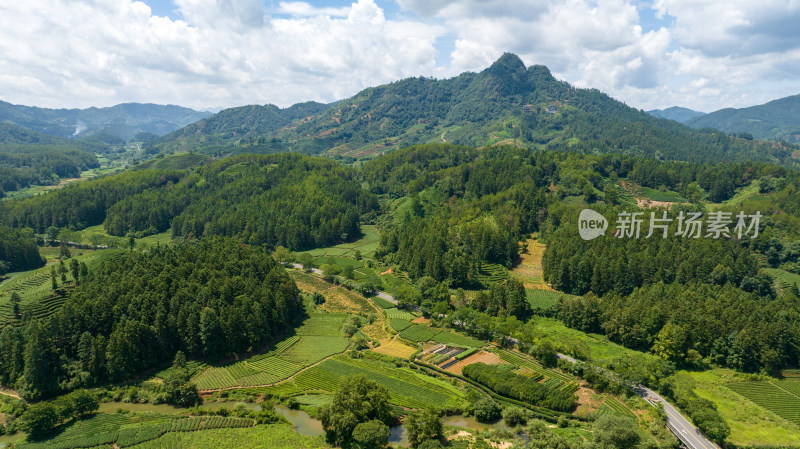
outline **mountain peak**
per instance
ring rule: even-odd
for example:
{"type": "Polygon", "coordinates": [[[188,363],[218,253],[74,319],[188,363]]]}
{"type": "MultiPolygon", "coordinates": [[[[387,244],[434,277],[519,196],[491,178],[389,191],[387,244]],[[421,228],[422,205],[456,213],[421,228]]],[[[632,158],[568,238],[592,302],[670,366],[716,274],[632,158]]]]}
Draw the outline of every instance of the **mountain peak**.
{"type": "Polygon", "coordinates": [[[516,72],[524,72],[526,68],[522,60],[516,54],[510,53],[504,53],[501,57],[490,66],[487,71],[496,73],[500,71],[513,73],[516,72]]]}

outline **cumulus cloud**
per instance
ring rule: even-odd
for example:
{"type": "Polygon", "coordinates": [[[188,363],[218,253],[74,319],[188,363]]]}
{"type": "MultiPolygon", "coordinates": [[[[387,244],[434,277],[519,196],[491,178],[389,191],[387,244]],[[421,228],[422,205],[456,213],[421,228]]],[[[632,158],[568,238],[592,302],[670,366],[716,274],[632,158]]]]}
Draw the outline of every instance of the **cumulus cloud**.
{"type": "Polygon", "coordinates": [[[440,27],[418,23],[403,26],[402,22],[388,20],[373,0],[357,0],[342,14],[304,16],[295,3],[296,18],[269,18],[256,0],[176,0],[182,20],[154,16],[144,3],[127,0],[81,1],[32,0],[0,3],[0,17],[9,18],[0,29],[0,99],[18,103],[57,107],[81,107],[113,104],[125,101],[143,101],[180,104],[199,108],[270,102],[283,106],[306,100],[332,101],[351,95],[366,87],[404,77],[433,72],[435,64],[435,38],[444,31],[440,27]]]}
{"type": "Polygon", "coordinates": [[[800,35],[795,30],[800,20],[800,0],[722,1],[664,0],[395,0],[400,10],[388,13],[374,0],[356,0],[347,7],[320,6],[315,0],[280,1],[268,15],[261,0],[173,0],[178,15],[173,18],[154,16],[147,4],[132,0],[29,0],[22,2],[0,2],[0,99],[17,103],[59,107],[80,107],[138,101],[180,104],[198,108],[268,102],[284,106],[303,100],[332,101],[352,95],[361,89],[409,76],[432,75],[443,77],[485,68],[505,52],[517,53],[528,64],[545,64],[558,76],[582,87],[595,87],[642,109],[680,105],[708,111],[727,106],[745,106],[800,92],[800,35]]]}

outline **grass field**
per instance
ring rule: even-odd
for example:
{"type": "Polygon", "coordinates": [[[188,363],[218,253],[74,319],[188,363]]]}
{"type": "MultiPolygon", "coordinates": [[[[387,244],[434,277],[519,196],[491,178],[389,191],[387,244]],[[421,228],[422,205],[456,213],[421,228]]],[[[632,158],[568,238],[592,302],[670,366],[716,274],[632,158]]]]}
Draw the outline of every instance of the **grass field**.
{"type": "MultiPolygon", "coordinates": [[[[101,225],[91,226],[79,231],[62,230],[59,234],[60,239],[83,244],[95,246],[104,246],[122,248],[128,248],[128,239],[124,237],[118,237],[107,234],[102,224],[101,225]]],[[[146,249],[158,245],[164,245],[168,244],[172,241],[171,230],[157,234],[137,239],[135,239],[135,248],[140,249],[146,249]]]]}
{"type": "Polygon", "coordinates": [[[225,365],[208,367],[193,379],[199,390],[204,391],[228,388],[260,386],[277,383],[291,377],[304,368],[347,349],[349,342],[342,334],[341,330],[346,314],[324,314],[314,313],[296,330],[294,335],[283,340],[275,345],[269,352],[252,356],[243,360],[225,365]]]}
{"type": "MultiPolygon", "coordinates": [[[[319,248],[309,251],[313,257],[332,256],[347,257],[354,258],[355,250],[359,250],[363,257],[371,257],[377,248],[379,240],[379,234],[375,225],[361,225],[361,231],[363,235],[360,239],[355,241],[324,248],[319,248]]],[[[359,266],[363,265],[359,263],[359,266]]]]}
{"type": "Polygon", "coordinates": [[[664,202],[675,202],[680,203],[688,201],[676,192],[672,191],[661,191],[646,187],[641,187],[640,194],[644,197],[653,201],[664,202]]]}
{"type": "MultiPolygon", "coordinates": [[[[735,390],[740,390],[745,393],[755,394],[765,381],[749,381],[747,375],[726,369],[714,369],[702,372],[687,372],[683,371],[676,375],[678,381],[692,384],[697,395],[714,403],[720,414],[726,421],[732,431],[727,441],[738,446],[767,446],[800,445],[800,427],[758,403],[769,404],[766,397],[754,397],[755,401],[749,399],[735,390]],[[753,384],[752,388],[744,385],[753,384]]],[[[774,403],[777,408],[787,399],[793,402],[788,393],[780,397],[774,403]]],[[[767,390],[774,393],[774,389],[767,390]]]]}
{"type": "Polygon", "coordinates": [[[408,358],[417,351],[417,349],[396,340],[392,340],[372,350],[378,353],[404,359],[408,358]]]}
{"type": "Polygon", "coordinates": [[[523,282],[526,289],[549,289],[543,279],[542,257],[546,248],[544,244],[535,239],[530,239],[527,243],[526,250],[520,257],[518,262],[510,272],[512,276],[523,282]]]}
{"type": "Polygon", "coordinates": [[[466,347],[479,348],[485,346],[486,342],[470,337],[448,331],[443,331],[434,336],[433,340],[438,343],[466,347]]]}
{"type": "Polygon", "coordinates": [[[379,313],[378,309],[366,298],[362,295],[339,286],[335,286],[312,274],[302,272],[295,270],[289,270],[289,274],[295,281],[300,290],[309,293],[322,293],[326,300],[320,307],[320,309],[334,313],[379,313]]]}

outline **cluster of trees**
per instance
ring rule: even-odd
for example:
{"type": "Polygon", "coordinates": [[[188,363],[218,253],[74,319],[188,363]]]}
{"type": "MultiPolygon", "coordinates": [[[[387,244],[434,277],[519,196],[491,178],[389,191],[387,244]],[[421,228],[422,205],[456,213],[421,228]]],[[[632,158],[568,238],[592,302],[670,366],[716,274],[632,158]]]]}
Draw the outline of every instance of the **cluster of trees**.
{"type": "Polygon", "coordinates": [[[20,229],[15,229],[0,224],[0,275],[4,275],[8,272],[27,270],[38,268],[44,265],[45,261],[40,255],[34,235],[31,229],[26,228],[20,229]]]}
{"type": "MultiPolygon", "coordinates": [[[[146,253],[133,253],[118,260],[108,261],[89,274],[71,294],[62,308],[49,318],[31,321],[26,327],[5,326],[0,334],[0,379],[4,385],[16,386],[26,399],[37,399],[107,379],[119,381],[173,358],[178,350],[195,357],[211,359],[262,347],[289,329],[304,312],[301,295],[282,267],[259,248],[252,248],[230,239],[217,237],[173,246],[152,248],[146,253]]],[[[184,383],[179,377],[174,383],[178,391],[184,383]]]]}
{"type": "Polygon", "coordinates": [[[145,235],[161,232],[171,228],[174,236],[199,237],[206,235],[225,235],[235,237],[251,244],[266,244],[273,247],[282,246],[297,250],[329,245],[360,236],[360,216],[377,208],[377,198],[360,188],[352,169],[341,166],[330,160],[309,158],[295,154],[264,155],[245,155],[229,158],[200,168],[177,184],[163,186],[123,198],[108,209],[105,228],[109,234],[123,236],[128,234],[145,235]]]}
{"type": "MultiPolygon", "coordinates": [[[[606,236],[585,242],[576,235],[578,225],[577,210],[558,218],[559,226],[547,236],[547,249],[543,258],[543,276],[554,288],[572,294],[581,295],[591,291],[600,296],[610,293],[630,294],[635,288],[659,282],[682,284],[695,282],[749,286],[758,278],[758,260],[749,248],[738,241],[727,238],[686,238],[674,235],[677,228],[676,219],[677,211],[670,211],[669,216],[674,220],[669,228],[667,238],[663,238],[663,230],[654,229],[654,234],[648,239],[650,218],[643,216],[640,238],[615,238],[610,229],[606,236]]],[[[616,213],[611,209],[604,215],[616,217],[616,213]]],[[[661,218],[661,212],[656,212],[656,218],[661,218]]],[[[769,294],[769,282],[765,293],[769,294]]],[[[616,226],[609,223],[611,229],[616,226]]]]}
{"type": "Polygon", "coordinates": [[[77,420],[94,412],[99,408],[98,397],[86,390],[79,390],[52,401],[38,403],[28,407],[21,415],[19,419],[19,428],[28,433],[34,440],[46,436],[53,431],[58,424],[71,419],[77,420]]]}
{"type": "Polygon", "coordinates": [[[22,200],[0,202],[0,222],[13,227],[30,227],[38,233],[44,233],[48,227],[79,229],[100,224],[105,220],[108,208],[125,197],[137,194],[149,189],[176,183],[184,176],[185,172],[169,170],[143,170],[124,172],[120,174],[86,182],[74,183],[56,191],[22,200]]]}
{"type": "Polygon", "coordinates": [[[482,363],[475,363],[465,367],[462,372],[464,376],[486,386],[497,393],[521,401],[559,411],[572,411],[576,405],[576,397],[572,393],[555,388],[550,388],[528,377],[517,374],[510,370],[507,366],[499,365],[489,365],[482,363]]]}
{"type": "Polygon", "coordinates": [[[579,297],[561,299],[557,305],[557,314],[568,326],[589,332],[604,333],[611,340],[633,349],[648,351],[681,366],[701,368],[711,363],[746,372],[766,371],[776,373],[783,368],[796,365],[800,359],[800,315],[796,311],[800,303],[800,298],[791,294],[772,299],[745,292],[731,285],[722,286],[696,283],[670,284],[657,283],[639,288],[630,294],[612,294],[599,298],[592,293],[579,297]]]}

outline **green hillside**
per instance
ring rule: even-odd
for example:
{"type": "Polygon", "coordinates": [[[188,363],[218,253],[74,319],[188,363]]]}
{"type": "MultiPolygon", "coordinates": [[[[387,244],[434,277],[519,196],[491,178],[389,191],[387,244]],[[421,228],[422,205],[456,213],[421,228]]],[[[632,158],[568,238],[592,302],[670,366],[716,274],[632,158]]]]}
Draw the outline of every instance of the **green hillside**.
{"type": "Polygon", "coordinates": [[[749,134],[756,139],[779,140],[794,143],[800,143],[800,94],[780,99],[760,105],[740,109],[728,108],[686,121],[685,123],[694,128],[713,128],[729,133],[740,133],[749,134]]]}
{"type": "Polygon", "coordinates": [[[517,55],[505,54],[488,68],[478,73],[464,73],[451,79],[410,78],[364,90],[353,97],[328,105],[305,103],[282,109],[272,106],[248,106],[230,109],[164,137],[150,151],[184,151],[192,148],[217,155],[245,152],[296,151],[348,158],[369,158],[387,151],[422,143],[445,142],[479,147],[500,144],[586,153],[619,153],[657,158],[703,162],[752,160],[796,163],[791,157],[791,150],[745,139],[732,138],[718,131],[695,130],[675,122],[663,120],[624,104],[595,89],[579,89],[553,77],[547,67],[536,65],[526,68],[517,55]]]}

